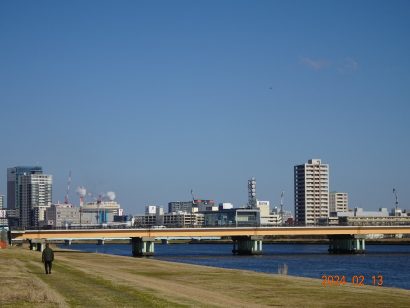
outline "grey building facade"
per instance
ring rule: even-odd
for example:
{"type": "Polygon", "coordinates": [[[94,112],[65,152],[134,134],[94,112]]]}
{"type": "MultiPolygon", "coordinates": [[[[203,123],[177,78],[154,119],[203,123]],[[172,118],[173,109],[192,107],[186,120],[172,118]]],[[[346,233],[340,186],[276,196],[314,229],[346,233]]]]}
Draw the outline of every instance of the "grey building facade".
{"type": "Polygon", "coordinates": [[[54,227],[62,227],[69,226],[73,224],[80,224],[80,208],[74,206],[70,204],[52,204],[51,207],[47,208],[45,215],[45,224],[54,227]]]}
{"type": "Polygon", "coordinates": [[[15,167],[9,168],[7,170],[7,210],[13,210],[18,208],[20,203],[19,200],[18,180],[20,176],[26,174],[26,175],[33,174],[43,174],[42,167],[38,166],[19,166],[15,167]]]}
{"type": "Polygon", "coordinates": [[[169,213],[176,212],[185,212],[190,213],[192,212],[193,202],[191,201],[176,201],[174,202],[169,202],[168,205],[168,211],[169,213]]]}

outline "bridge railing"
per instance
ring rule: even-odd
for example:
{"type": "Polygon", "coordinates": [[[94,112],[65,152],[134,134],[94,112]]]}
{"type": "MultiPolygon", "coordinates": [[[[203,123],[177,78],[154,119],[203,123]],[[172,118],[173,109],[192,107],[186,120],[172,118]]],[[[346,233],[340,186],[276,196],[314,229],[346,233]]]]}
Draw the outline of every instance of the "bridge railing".
{"type": "Polygon", "coordinates": [[[181,229],[185,228],[198,229],[205,228],[209,229],[216,228],[220,229],[223,228],[240,228],[244,227],[259,228],[268,228],[301,227],[311,228],[312,227],[320,228],[333,227],[371,227],[375,226],[379,227],[406,226],[410,226],[410,224],[402,222],[400,223],[361,223],[337,225],[323,225],[325,224],[317,225],[278,225],[252,224],[238,224],[216,225],[204,225],[200,226],[196,225],[189,225],[179,226],[175,225],[169,226],[155,226],[137,225],[121,224],[123,223],[115,224],[94,224],[72,225],[56,227],[48,226],[44,226],[40,228],[36,227],[33,227],[25,229],[16,227],[9,228],[14,231],[37,230],[79,230],[102,229],[150,229],[154,230],[163,229],[181,229]]]}

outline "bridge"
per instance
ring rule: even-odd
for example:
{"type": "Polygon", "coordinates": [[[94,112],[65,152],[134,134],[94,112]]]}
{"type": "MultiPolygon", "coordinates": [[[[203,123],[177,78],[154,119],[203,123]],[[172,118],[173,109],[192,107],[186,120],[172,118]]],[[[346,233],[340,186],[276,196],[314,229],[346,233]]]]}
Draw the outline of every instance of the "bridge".
{"type": "Polygon", "coordinates": [[[329,253],[363,253],[365,250],[365,236],[371,234],[410,234],[410,225],[404,225],[402,226],[337,226],[293,227],[240,227],[224,228],[220,227],[216,228],[182,228],[114,229],[75,229],[53,230],[28,230],[20,231],[14,230],[10,232],[10,242],[27,241],[30,243],[32,249],[42,250],[46,241],[53,241],[62,240],[67,241],[76,240],[78,241],[91,239],[100,241],[100,243],[107,239],[130,239],[132,246],[133,256],[148,256],[154,254],[154,243],[156,238],[165,238],[170,237],[174,238],[187,237],[191,238],[212,237],[230,237],[234,244],[233,253],[242,254],[262,254],[262,241],[264,236],[304,236],[315,235],[328,236],[329,240],[329,253]]]}

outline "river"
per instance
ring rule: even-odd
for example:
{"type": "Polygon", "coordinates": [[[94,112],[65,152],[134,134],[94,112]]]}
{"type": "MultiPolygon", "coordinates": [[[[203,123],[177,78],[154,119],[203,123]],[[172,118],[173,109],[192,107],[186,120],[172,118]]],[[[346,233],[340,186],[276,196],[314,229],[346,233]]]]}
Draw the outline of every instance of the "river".
{"type": "MultiPolygon", "coordinates": [[[[381,283],[380,276],[384,286],[410,289],[410,245],[366,245],[366,254],[358,255],[339,255],[327,254],[328,245],[304,244],[263,244],[263,255],[257,256],[235,256],[231,253],[232,245],[226,244],[171,244],[167,245],[155,244],[155,259],[217,267],[247,270],[277,274],[279,269],[287,269],[288,275],[308,277],[322,279],[323,275],[332,275],[345,276],[347,282],[351,282],[354,276],[363,276],[365,284],[381,283]]],[[[84,244],[73,244],[69,246],[60,245],[61,248],[69,248],[89,252],[95,252],[126,256],[131,256],[131,246],[124,244],[108,244],[104,245],[84,244]]]]}

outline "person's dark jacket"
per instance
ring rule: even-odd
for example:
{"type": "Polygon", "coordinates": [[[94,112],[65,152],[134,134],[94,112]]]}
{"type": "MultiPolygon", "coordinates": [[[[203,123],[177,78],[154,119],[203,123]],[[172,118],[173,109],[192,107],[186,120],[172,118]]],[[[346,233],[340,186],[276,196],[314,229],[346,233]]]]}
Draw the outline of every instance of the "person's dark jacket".
{"type": "Polygon", "coordinates": [[[54,259],[54,254],[53,250],[48,247],[47,247],[43,250],[42,257],[42,262],[52,262],[54,259]]]}

